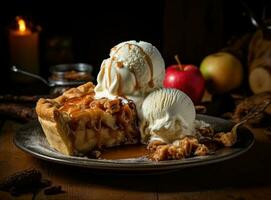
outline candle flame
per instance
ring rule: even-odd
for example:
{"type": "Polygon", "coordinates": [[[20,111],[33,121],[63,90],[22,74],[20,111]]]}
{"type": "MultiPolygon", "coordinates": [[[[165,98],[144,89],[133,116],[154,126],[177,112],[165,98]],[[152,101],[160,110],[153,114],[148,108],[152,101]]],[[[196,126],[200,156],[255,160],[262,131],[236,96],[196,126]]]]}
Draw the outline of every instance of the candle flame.
{"type": "Polygon", "coordinates": [[[20,33],[21,32],[22,32],[26,31],[26,25],[25,21],[21,18],[20,17],[17,21],[20,33]]]}

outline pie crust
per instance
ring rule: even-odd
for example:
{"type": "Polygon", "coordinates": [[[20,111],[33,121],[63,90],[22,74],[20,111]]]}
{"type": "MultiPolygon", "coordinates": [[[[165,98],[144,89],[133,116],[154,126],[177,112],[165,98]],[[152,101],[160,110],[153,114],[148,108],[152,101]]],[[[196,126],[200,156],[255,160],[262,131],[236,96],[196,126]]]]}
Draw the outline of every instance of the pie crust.
{"type": "Polygon", "coordinates": [[[36,107],[36,111],[38,115],[38,119],[46,136],[47,140],[51,147],[66,155],[83,155],[88,153],[93,150],[116,146],[124,144],[133,144],[138,142],[140,136],[138,128],[138,122],[135,104],[131,101],[118,98],[113,100],[105,98],[95,99],[94,85],[90,82],[87,83],[76,88],[69,89],[60,96],[54,99],[45,99],[41,98],[37,103],[36,107]]]}

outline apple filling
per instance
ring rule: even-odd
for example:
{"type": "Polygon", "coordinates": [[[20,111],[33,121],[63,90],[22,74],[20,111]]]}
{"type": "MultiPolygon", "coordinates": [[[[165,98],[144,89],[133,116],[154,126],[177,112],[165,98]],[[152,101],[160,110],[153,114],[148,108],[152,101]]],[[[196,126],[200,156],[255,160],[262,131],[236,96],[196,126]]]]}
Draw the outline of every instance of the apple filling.
{"type": "Polygon", "coordinates": [[[139,141],[139,135],[137,118],[136,107],[132,101],[125,102],[120,99],[111,100],[106,98],[98,99],[94,99],[93,84],[89,83],[76,88],[69,90],[59,97],[52,100],[41,99],[38,101],[36,110],[39,116],[39,120],[42,126],[50,145],[57,150],[64,154],[72,155],[85,154],[95,149],[100,149],[104,147],[108,147],[117,146],[123,144],[133,144],[139,141]],[[48,108],[51,108],[52,112],[48,114],[48,108]],[[43,109],[47,107],[47,111],[43,109]],[[48,123],[50,120],[52,124],[48,123]]]}

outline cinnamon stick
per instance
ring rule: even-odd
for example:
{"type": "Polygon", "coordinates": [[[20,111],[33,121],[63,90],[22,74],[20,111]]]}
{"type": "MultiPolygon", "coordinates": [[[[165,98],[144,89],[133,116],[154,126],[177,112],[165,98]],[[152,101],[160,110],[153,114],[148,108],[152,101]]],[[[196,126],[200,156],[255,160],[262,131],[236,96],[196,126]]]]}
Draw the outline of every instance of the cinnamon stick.
{"type": "Polygon", "coordinates": [[[0,102],[10,102],[31,103],[35,103],[38,99],[43,98],[50,98],[50,96],[48,95],[39,95],[29,96],[23,95],[21,96],[8,94],[6,95],[0,95],[0,102]]]}
{"type": "Polygon", "coordinates": [[[36,113],[34,109],[24,105],[12,103],[0,103],[0,115],[22,120],[24,121],[28,121],[36,118],[36,113]]]}

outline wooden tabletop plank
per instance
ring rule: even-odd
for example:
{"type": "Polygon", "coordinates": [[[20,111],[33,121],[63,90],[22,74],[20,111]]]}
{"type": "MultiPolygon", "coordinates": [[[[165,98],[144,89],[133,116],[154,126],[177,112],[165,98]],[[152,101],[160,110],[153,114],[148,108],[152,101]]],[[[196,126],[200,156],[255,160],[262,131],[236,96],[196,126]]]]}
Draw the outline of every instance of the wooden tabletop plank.
{"type": "MultiPolygon", "coordinates": [[[[42,191],[37,195],[35,199],[58,199],[63,200],[72,199],[80,199],[84,200],[95,199],[99,200],[110,199],[133,199],[138,200],[153,199],[157,199],[156,189],[158,184],[154,180],[147,177],[142,178],[137,176],[118,176],[110,174],[99,174],[90,169],[84,169],[52,163],[35,158],[19,149],[14,145],[12,140],[15,132],[19,128],[23,126],[23,124],[19,124],[8,120],[4,125],[0,133],[0,179],[19,171],[30,168],[34,168],[40,170],[44,178],[46,178],[52,181],[54,185],[61,185],[63,189],[67,193],[49,196],[45,196],[42,191]]],[[[12,199],[6,192],[0,192],[0,197],[6,197],[3,199],[12,199]]],[[[32,199],[31,195],[27,194],[20,197],[21,198],[32,199]]]]}
{"type": "Polygon", "coordinates": [[[204,199],[213,200],[220,199],[218,200],[231,199],[235,200],[266,199],[271,199],[271,175],[269,171],[271,168],[271,143],[267,136],[263,133],[262,129],[254,129],[253,132],[256,139],[255,145],[246,153],[236,158],[219,163],[198,167],[183,170],[177,173],[165,175],[159,179],[159,199],[162,200],[175,199],[200,200],[204,199]],[[170,181],[172,183],[169,188],[170,181]]]}
{"type": "MultiPolygon", "coordinates": [[[[246,153],[236,158],[215,164],[197,167],[189,168],[166,174],[152,175],[147,176],[139,175],[126,175],[97,172],[93,170],[61,165],[41,160],[33,157],[17,148],[12,141],[15,131],[24,125],[11,121],[7,121],[2,128],[0,134],[0,179],[1,179],[13,173],[29,168],[34,168],[40,170],[44,178],[50,179],[54,185],[61,185],[66,192],[62,194],[47,196],[42,191],[37,194],[35,198],[39,200],[44,199],[57,199],[61,200],[72,199],[111,199],[160,200],[178,199],[195,200],[201,199],[216,200],[214,199],[230,200],[271,199],[271,175],[269,172],[271,168],[271,143],[269,138],[263,133],[262,129],[252,129],[256,140],[255,145],[246,153]]],[[[14,199],[8,193],[0,192],[0,199],[14,199]]],[[[16,199],[32,199],[32,194],[28,194],[20,196],[16,199]]]]}

